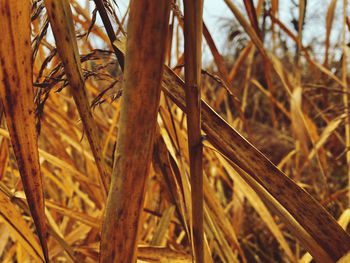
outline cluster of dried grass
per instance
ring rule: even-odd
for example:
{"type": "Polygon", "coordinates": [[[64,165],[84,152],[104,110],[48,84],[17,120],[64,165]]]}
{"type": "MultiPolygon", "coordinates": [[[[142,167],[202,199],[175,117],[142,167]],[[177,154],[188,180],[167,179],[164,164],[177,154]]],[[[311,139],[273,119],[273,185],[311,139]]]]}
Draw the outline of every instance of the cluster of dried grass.
{"type": "Polygon", "coordinates": [[[350,30],[350,23],[346,13],[347,1],[343,0],[343,28],[342,59],[335,70],[330,71],[328,53],[336,0],[331,1],[327,12],[325,58],[323,65],[317,62],[301,42],[306,0],[299,3],[299,34],[295,35],[277,18],[278,0],[270,1],[271,32],[273,48],[265,47],[258,23],[264,1],[259,0],[255,8],[251,0],[243,1],[248,17],[244,16],[231,0],[224,1],[250,39],[233,65],[226,65],[202,19],[202,1],[186,1],[183,18],[177,1],[131,1],[129,11],[120,19],[116,14],[114,1],[95,0],[96,8],[89,14],[89,0],[83,9],[80,1],[38,0],[34,1],[0,1],[0,8],[0,92],[2,103],[0,110],[0,262],[28,262],[32,261],[75,262],[132,262],[136,259],[141,262],[192,262],[192,256],[199,262],[311,262],[313,257],[317,262],[349,262],[350,238],[346,231],[350,218],[347,199],[350,177],[350,128],[348,112],[348,62],[350,50],[344,41],[350,30]],[[200,70],[202,34],[213,55],[217,73],[200,70]],[[275,55],[282,34],[294,41],[298,51],[295,57],[285,54],[282,58],[275,55]],[[179,34],[184,31],[185,53],[181,54],[179,34]],[[98,11],[106,31],[94,25],[98,11]],[[163,66],[164,60],[177,62],[174,68],[163,66]],[[123,26],[129,14],[128,41],[123,26]],[[94,49],[95,43],[104,43],[104,49],[94,49]],[[185,62],[185,83],[180,73],[185,62]],[[119,28],[114,32],[111,21],[119,28]],[[52,29],[55,41],[48,33],[52,29]],[[244,133],[251,143],[240,135],[244,133]]]}

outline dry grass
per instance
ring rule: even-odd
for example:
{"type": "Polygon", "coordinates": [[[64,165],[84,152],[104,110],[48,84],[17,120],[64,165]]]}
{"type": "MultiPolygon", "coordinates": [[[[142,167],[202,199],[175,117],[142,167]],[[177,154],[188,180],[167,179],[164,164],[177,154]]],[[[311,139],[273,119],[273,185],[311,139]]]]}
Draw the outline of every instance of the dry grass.
{"type": "Polygon", "coordinates": [[[350,30],[349,18],[345,9],[341,18],[334,17],[336,1],[331,1],[326,15],[325,53],[323,62],[316,61],[311,47],[303,46],[302,35],[305,4],[299,4],[298,35],[278,19],[278,1],[273,1],[263,16],[274,23],[263,31],[260,24],[264,1],[243,1],[247,16],[230,0],[224,0],[248,40],[242,49],[231,51],[238,58],[232,63],[226,63],[208,29],[193,12],[196,8],[188,6],[184,13],[195,20],[183,19],[179,1],[171,4],[170,17],[167,1],[159,1],[156,14],[133,0],[130,12],[131,22],[125,27],[128,12],[119,17],[114,1],[86,1],[84,8],[76,1],[39,0],[33,1],[31,10],[27,1],[0,1],[0,27],[3,33],[0,42],[0,203],[0,262],[7,262],[80,262],[145,262],[191,262],[195,255],[198,262],[312,262],[347,262],[346,255],[350,248],[350,238],[347,232],[350,216],[348,192],[350,179],[350,134],[348,100],[348,66],[350,50],[345,40],[350,30]],[[335,47],[330,42],[334,19],[343,23],[341,59],[337,61],[329,55],[335,47]],[[212,67],[200,71],[200,29],[214,59],[212,67]],[[179,47],[184,30],[187,50],[195,50],[183,54],[179,47]],[[298,48],[289,50],[284,43],[286,38],[298,48]],[[97,15],[102,16],[103,28],[94,24],[97,15]],[[191,95],[187,87],[197,87],[201,87],[191,95]],[[263,33],[273,39],[268,43],[265,39],[263,33]],[[153,29],[162,23],[163,30],[153,29]]]}

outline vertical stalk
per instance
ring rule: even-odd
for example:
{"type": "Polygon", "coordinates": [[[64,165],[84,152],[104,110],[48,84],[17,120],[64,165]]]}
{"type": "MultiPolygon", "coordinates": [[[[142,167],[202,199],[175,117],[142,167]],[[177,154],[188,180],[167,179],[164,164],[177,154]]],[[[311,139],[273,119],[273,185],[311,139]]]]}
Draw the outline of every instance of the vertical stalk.
{"type": "Polygon", "coordinates": [[[141,226],[140,219],[143,209],[145,190],[152,153],[160,96],[169,20],[170,0],[131,0],[130,5],[130,12],[127,33],[126,54],[123,84],[123,93],[116,150],[111,185],[108,196],[101,237],[100,262],[110,263],[115,262],[132,263],[136,262],[136,251],[138,239],[138,233],[141,226]]]}
{"type": "MultiPolygon", "coordinates": [[[[349,108],[348,90],[347,81],[347,56],[346,51],[347,47],[346,42],[346,14],[347,0],[343,0],[343,34],[342,44],[343,48],[342,72],[342,81],[344,86],[343,87],[344,91],[343,96],[344,110],[346,115],[345,122],[345,128],[346,152],[347,167],[348,179],[348,189],[350,189],[350,149],[349,151],[350,143],[350,127],[349,108]]],[[[348,190],[348,207],[350,207],[350,193],[348,190]]]]}
{"type": "Polygon", "coordinates": [[[192,199],[192,233],[195,258],[196,262],[204,262],[204,245],[203,222],[203,188],[202,165],[202,158],[203,152],[200,119],[201,121],[200,106],[200,85],[201,63],[202,24],[203,0],[184,0],[184,25],[185,47],[185,83],[186,87],[185,91],[186,97],[188,140],[190,159],[191,191],[192,199]]]}

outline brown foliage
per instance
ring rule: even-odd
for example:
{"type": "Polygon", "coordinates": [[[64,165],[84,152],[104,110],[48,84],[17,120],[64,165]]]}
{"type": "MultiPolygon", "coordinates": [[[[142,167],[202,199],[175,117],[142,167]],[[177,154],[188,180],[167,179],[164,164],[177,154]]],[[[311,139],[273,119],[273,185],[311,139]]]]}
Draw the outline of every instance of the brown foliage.
{"type": "Polygon", "coordinates": [[[349,20],[344,9],[342,18],[335,16],[337,1],[331,1],[326,13],[324,56],[321,63],[315,59],[311,46],[303,46],[304,15],[308,5],[306,1],[299,5],[298,33],[294,32],[278,18],[279,1],[270,1],[271,7],[261,1],[243,1],[247,16],[230,0],[224,0],[240,28],[234,28],[233,40],[241,33],[248,37],[241,50],[231,50],[237,59],[229,64],[201,18],[201,1],[192,1],[196,6],[186,5],[183,15],[180,1],[131,1],[130,6],[122,17],[114,1],[95,0],[96,6],[87,0],[83,8],[81,1],[32,0],[31,11],[29,1],[2,1],[0,5],[0,97],[0,262],[48,261],[57,262],[128,262],[192,262],[193,257],[199,262],[311,262],[312,258],[319,262],[347,262],[350,243],[347,227],[350,219],[348,192],[350,173],[350,131],[348,101],[348,71],[349,49],[344,37],[349,34],[349,20]],[[335,18],[343,24],[340,60],[334,60],[331,36],[335,18]],[[211,68],[201,69],[201,40],[206,41],[214,59],[211,68]],[[271,26],[262,29],[259,21],[271,18],[271,26]],[[101,16],[104,28],[95,24],[97,14],[101,16]],[[184,36],[185,54],[179,45],[184,36]],[[296,47],[291,51],[285,41],[296,47]],[[130,20],[125,31],[126,17],[130,20]]]}

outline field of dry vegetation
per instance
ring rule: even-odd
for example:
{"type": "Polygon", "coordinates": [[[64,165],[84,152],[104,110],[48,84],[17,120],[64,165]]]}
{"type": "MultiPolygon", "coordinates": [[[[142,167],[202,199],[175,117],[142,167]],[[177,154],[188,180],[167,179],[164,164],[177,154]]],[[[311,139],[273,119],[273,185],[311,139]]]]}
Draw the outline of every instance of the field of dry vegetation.
{"type": "Polygon", "coordinates": [[[203,2],[199,0],[132,0],[123,15],[116,0],[28,0],[8,1],[0,1],[0,262],[197,262],[257,263],[262,262],[322,262],[350,263],[350,237],[347,232],[350,219],[350,129],[349,103],[350,20],[347,0],[322,1],[325,30],[324,39],[304,45],[303,29],[312,21],[305,19],[311,1],[294,1],[296,18],[288,26],[281,21],[279,0],[222,0],[232,13],[227,36],[233,48],[221,54],[216,43],[202,18],[203,2]],[[205,69],[201,66],[203,46],[207,46],[213,58],[205,69]],[[340,38],[332,42],[331,34],[340,38]],[[314,50],[322,50],[322,56],[314,50]]]}

